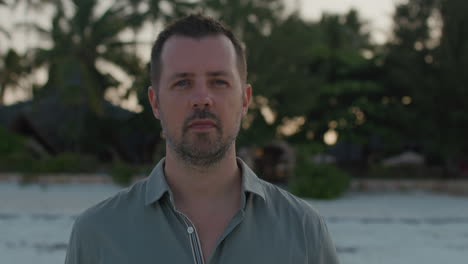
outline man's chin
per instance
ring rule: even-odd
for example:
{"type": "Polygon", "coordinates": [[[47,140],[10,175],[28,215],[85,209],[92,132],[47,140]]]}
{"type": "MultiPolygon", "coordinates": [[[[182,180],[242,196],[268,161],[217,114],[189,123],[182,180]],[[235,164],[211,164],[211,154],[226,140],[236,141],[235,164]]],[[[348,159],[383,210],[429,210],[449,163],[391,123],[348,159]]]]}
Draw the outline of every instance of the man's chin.
{"type": "Polygon", "coordinates": [[[191,145],[184,149],[188,150],[186,152],[191,154],[192,156],[201,158],[208,157],[216,155],[219,151],[219,148],[217,148],[214,146],[210,144],[198,144],[194,145],[191,145]]]}
{"type": "Polygon", "coordinates": [[[208,167],[218,163],[224,156],[227,150],[223,149],[214,150],[212,149],[196,149],[190,148],[192,149],[185,149],[180,152],[178,156],[193,166],[202,167],[208,167]]]}
{"type": "Polygon", "coordinates": [[[219,143],[221,139],[219,136],[209,132],[196,132],[198,133],[192,133],[185,138],[185,144],[194,148],[201,149],[206,149],[215,148],[215,145],[219,143]]]}

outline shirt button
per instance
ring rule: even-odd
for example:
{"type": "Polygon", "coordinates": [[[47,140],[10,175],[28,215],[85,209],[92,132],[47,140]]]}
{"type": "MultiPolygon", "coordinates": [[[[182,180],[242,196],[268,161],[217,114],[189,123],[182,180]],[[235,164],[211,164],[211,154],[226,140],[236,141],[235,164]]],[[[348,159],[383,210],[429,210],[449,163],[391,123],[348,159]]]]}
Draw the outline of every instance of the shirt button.
{"type": "Polygon", "coordinates": [[[190,226],[190,227],[187,228],[187,232],[190,234],[192,234],[194,232],[194,228],[190,226]]]}

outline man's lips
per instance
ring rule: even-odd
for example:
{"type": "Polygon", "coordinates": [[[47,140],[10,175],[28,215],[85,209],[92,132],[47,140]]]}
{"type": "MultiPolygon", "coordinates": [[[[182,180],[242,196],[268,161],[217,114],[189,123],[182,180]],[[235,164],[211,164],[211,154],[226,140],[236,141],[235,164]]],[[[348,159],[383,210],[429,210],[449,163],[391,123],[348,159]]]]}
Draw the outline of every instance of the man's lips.
{"type": "Polygon", "coordinates": [[[188,128],[193,129],[206,129],[215,128],[216,126],[216,125],[213,121],[207,120],[202,120],[198,121],[194,121],[190,123],[189,122],[188,128]]]}

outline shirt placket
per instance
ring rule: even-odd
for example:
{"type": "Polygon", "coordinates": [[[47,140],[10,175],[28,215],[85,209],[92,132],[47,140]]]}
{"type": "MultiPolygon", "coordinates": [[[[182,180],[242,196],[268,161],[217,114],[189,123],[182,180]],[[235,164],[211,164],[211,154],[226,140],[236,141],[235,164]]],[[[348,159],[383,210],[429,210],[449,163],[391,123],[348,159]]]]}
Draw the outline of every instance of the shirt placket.
{"type": "MultiPolygon", "coordinates": [[[[169,204],[172,209],[180,218],[185,225],[191,247],[193,258],[195,264],[205,264],[203,253],[200,240],[195,226],[187,216],[181,212],[176,209],[174,202],[171,195],[169,199],[169,204]]],[[[246,204],[247,196],[246,198],[245,192],[241,197],[242,208],[234,217],[231,221],[232,221],[228,226],[219,239],[216,244],[214,251],[215,253],[218,246],[237,225],[241,222],[244,217],[244,211],[246,204]]],[[[208,264],[212,261],[208,260],[208,264]]]]}
{"type": "Polygon", "coordinates": [[[203,252],[201,248],[201,245],[197,231],[195,227],[188,217],[183,214],[183,213],[176,211],[181,217],[186,226],[186,230],[188,234],[191,247],[193,255],[194,263],[197,264],[205,264],[204,259],[203,252]]]}
{"type": "Polygon", "coordinates": [[[195,264],[205,264],[203,254],[203,252],[201,248],[201,245],[197,231],[195,227],[195,226],[186,215],[181,212],[177,210],[171,197],[169,201],[170,206],[174,212],[175,212],[185,225],[185,229],[188,235],[189,240],[191,247],[193,259],[195,264]]]}

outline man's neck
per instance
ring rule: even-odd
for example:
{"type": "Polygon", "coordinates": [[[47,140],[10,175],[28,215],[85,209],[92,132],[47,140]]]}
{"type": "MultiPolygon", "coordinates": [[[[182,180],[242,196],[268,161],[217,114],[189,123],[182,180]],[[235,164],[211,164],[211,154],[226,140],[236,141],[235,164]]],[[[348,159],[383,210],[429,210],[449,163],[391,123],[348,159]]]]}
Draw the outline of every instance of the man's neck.
{"type": "Polygon", "coordinates": [[[183,210],[183,208],[216,207],[229,204],[238,204],[240,199],[241,187],[241,172],[237,165],[234,146],[226,154],[224,158],[214,165],[209,167],[194,167],[186,164],[175,156],[168,148],[167,153],[164,170],[166,178],[174,197],[177,208],[183,210]]]}

